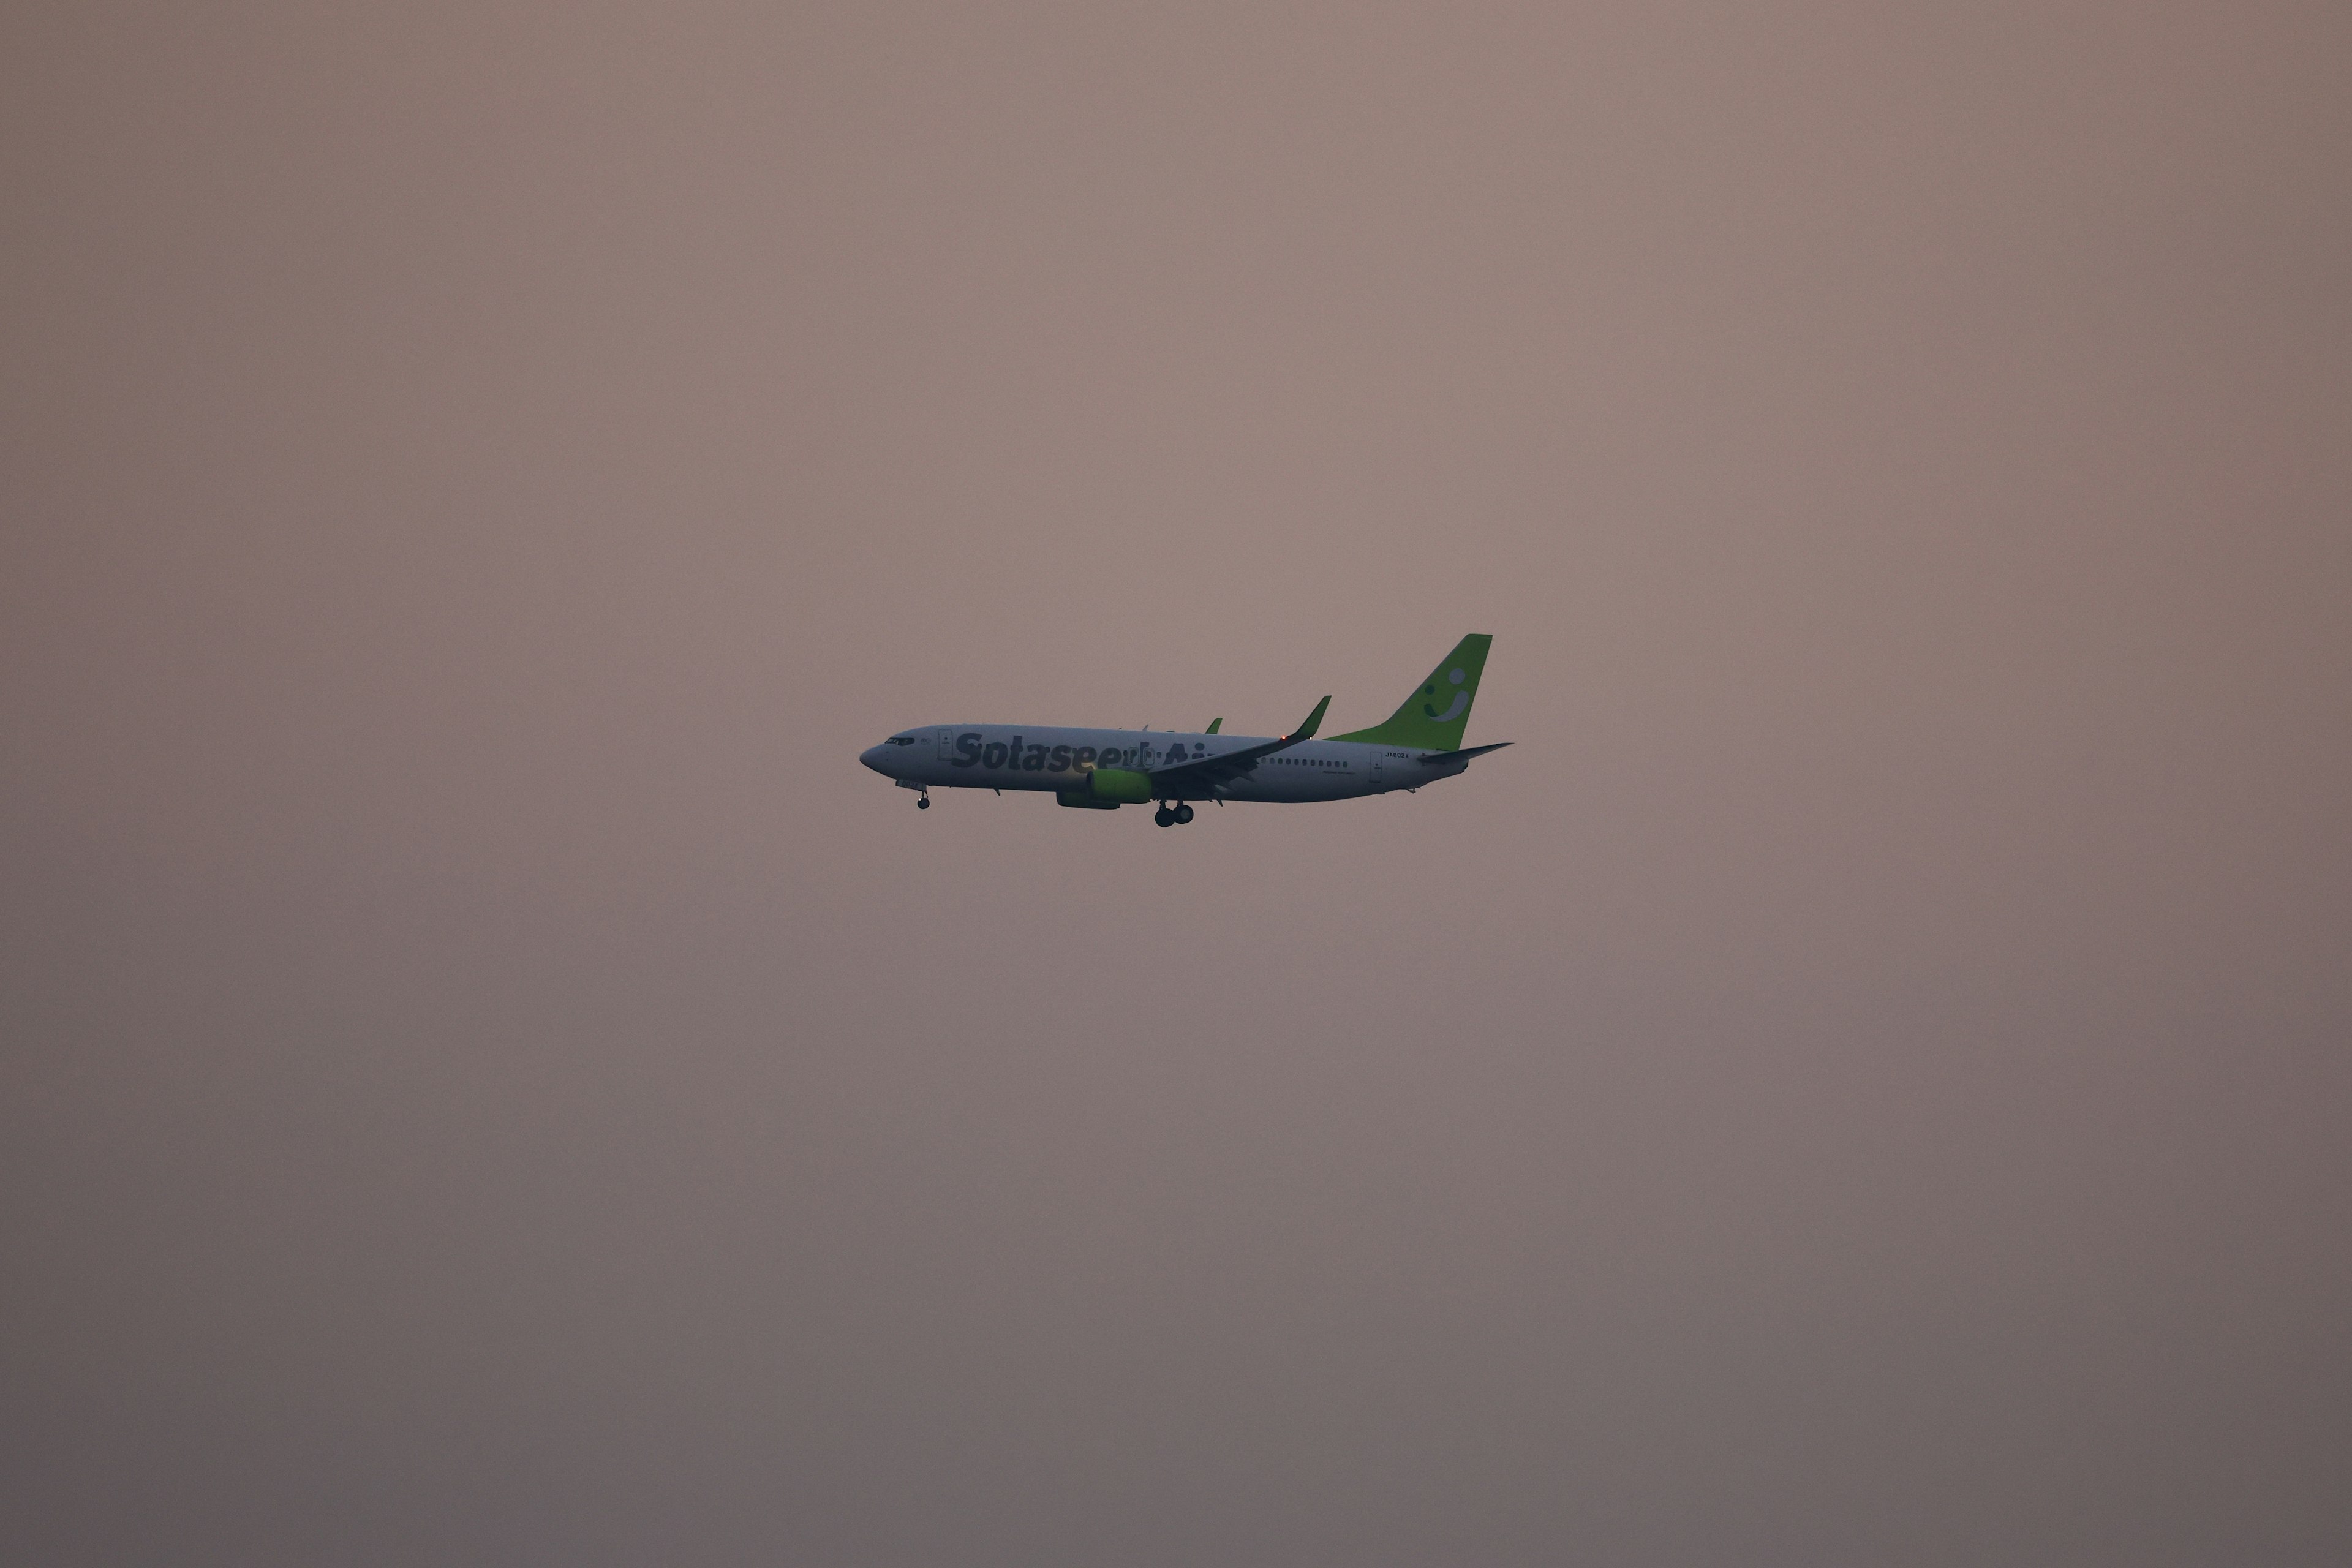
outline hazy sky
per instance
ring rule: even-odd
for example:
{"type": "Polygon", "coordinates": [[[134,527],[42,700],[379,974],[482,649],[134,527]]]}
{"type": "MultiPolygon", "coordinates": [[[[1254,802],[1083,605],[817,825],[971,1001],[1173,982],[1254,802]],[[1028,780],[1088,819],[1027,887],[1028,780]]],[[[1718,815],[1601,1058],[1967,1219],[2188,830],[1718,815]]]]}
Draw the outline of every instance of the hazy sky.
{"type": "Polygon", "coordinates": [[[107,5],[13,6],[0,37],[0,1558],[20,1563],[2342,1564],[2352,1548],[2352,10],[2339,4],[1367,5],[107,5]],[[1334,730],[1374,722],[1466,631],[1496,637],[1468,739],[1518,742],[1437,789],[1327,807],[1210,806],[1191,827],[960,792],[925,814],[855,759],[894,728],[957,720],[1280,730],[1330,691],[1334,730]]]}

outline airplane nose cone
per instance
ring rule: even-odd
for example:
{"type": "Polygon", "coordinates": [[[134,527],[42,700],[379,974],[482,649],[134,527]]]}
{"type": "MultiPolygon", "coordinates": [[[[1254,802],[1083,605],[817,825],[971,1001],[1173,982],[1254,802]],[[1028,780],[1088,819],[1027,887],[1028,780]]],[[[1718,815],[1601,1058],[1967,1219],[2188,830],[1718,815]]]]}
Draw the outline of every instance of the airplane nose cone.
{"type": "Polygon", "coordinates": [[[882,744],[866,749],[858,758],[862,763],[874,771],[887,774],[888,771],[884,763],[885,752],[889,749],[882,744]]]}

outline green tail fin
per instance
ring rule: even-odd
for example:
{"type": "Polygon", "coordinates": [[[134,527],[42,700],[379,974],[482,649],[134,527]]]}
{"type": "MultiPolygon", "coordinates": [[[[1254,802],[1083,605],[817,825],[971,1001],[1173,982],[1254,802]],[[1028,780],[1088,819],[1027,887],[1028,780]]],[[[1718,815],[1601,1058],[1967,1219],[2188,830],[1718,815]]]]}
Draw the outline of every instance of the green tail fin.
{"type": "Polygon", "coordinates": [[[1339,740],[1430,750],[1451,751],[1462,748],[1469,715],[1493,637],[1487,634],[1475,634],[1465,637],[1392,715],[1379,726],[1335,737],[1339,740]]]}

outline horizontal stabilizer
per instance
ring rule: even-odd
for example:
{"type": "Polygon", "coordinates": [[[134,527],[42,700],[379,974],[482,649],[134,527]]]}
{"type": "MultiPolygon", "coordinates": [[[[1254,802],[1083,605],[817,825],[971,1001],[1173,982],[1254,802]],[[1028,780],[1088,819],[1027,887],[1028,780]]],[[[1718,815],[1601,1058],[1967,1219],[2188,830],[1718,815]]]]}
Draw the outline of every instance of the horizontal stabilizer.
{"type": "Polygon", "coordinates": [[[1514,742],[1496,742],[1481,746],[1427,754],[1419,759],[1423,765],[1442,765],[1458,762],[1465,763],[1475,757],[1509,745],[1514,742]]]}

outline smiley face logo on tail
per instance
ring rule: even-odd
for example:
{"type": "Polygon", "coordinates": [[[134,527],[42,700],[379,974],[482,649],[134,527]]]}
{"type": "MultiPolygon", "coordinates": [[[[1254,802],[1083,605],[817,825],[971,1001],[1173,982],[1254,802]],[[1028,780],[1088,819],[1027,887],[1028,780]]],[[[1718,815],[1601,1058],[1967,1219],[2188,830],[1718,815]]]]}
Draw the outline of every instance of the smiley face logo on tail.
{"type": "Polygon", "coordinates": [[[1461,748],[1492,639],[1488,634],[1473,634],[1463,638],[1423,679],[1406,689],[1404,699],[1383,724],[1338,738],[1432,751],[1461,748]]]}
{"type": "MultiPolygon", "coordinates": [[[[1431,701],[1423,703],[1423,712],[1437,723],[1451,722],[1462,714],[1469,702],[1469,693],[1456,689],[1448,709],[1441,713],[1431,701]]],[[[1457,668],[1449,671],[1448,683],[1458,689],[1464,685],[1466,676],[1465,668],[1457,668]]],[[[1424,696],[1433,698],[1437,695],[1438,687],[1433,682],[1424,688],[1424,696]]]]}

